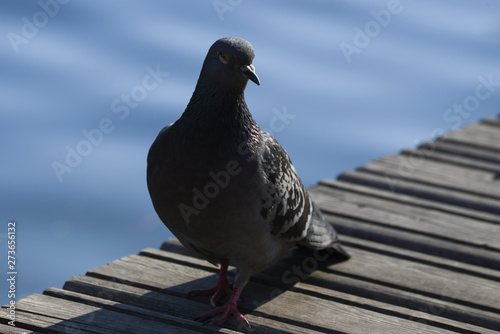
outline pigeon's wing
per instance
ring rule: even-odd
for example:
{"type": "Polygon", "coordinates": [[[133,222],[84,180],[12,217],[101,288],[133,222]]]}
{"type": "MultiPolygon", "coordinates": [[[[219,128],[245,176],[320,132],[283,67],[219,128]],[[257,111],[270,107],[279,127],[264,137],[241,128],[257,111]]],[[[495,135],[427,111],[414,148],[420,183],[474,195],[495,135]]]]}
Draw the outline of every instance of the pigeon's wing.
{"type": "Polygon", "coordinates": [[[306,236],[306,237],[298,242],[299,244],[310,248],[317,249],[332,248],[347,258],[351,256],[342,248],[336,231],[330,223],[326,221],[317,206],[312,202],[313,210],[306,236]]]}
{"type": "Polygon", "coordinates": [[[266,183],[264,189],[261,213],[264,219],[270,223],[272,233],[288,241],[302,243],[306,246],[313,248],[325,248],[337,237],[333,228],[328,224],[315,206],[300,180],[288,154],[276,140],[269,134],[261,129],[261,167],[264,179],[266,183]]]}

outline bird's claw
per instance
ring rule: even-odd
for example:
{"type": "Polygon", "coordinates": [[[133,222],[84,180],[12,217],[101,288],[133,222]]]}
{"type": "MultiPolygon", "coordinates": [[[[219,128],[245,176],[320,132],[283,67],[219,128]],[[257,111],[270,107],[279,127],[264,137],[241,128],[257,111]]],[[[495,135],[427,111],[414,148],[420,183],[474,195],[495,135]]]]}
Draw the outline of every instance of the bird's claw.
{"type": "Polygon", "coordinates": [[[203,321],[203,325],[211,324],[212,325],[222,325],[226,321],[230,314],[234,315],[237,320],[248,328],[251,328],[251,326],[247,319],[244,317],[238,309],[235,303],[230,301],[223,306],[221,306],[213,309],[203,314],[194,320],[197,321],[203,321]],[[221,313],[221,316],[215,319],[211,318],[216,315],[221,313]]]}
{"type": "Polygon", "coordinates": [[[232,296],[233,293],[232,284],[229,283],[227,279],[227,274],[228,264],[224,262],[221,266],[218,280],[215,286],[208,289],[194,290],[188,293],[188,296],[192,297],[193,296],[212,295],[210,300],[210,304],[215,307],[217,302],[223,295],[227,295],[232,296]]]}
{"type": "Polygon", "coordinates": [[[210,300],[210,304],[215,308],[203,314],[194,320],[198,321],[202,321],[204,325],[207,324],[222,325],[232,313],[238,321],[250,329],[251,326],[247,320],[239,311],[237,307],[237,302],[240,296],[242,289],[242,285],[234,284],[234,286],[227,281],[227,271],[228,265],[225,263],[221,265],[221,269],[217,283],[213,288],[202,290],[194,290],[187,295],[191,296],[206,295],[213,294],[210,300]],[[228,295],[229,299],[224,306],[215,307],[216,302],[224,295],[228,295]],[[218,318],[213,319],[214,315],[222,314],[218,318]]]}

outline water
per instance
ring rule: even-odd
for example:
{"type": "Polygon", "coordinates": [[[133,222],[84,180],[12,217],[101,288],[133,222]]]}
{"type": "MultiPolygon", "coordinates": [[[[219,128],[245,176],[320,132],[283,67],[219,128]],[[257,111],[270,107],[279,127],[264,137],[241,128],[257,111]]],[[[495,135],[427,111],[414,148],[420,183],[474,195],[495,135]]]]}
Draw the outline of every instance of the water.
{"type": "MultiPolygon", "coordinates": [[[[70,277],[147,247],[159,247],[162,241],[171,235],[156,217],[145,184],[146,154],[159,129],[179,118],[191,95],[207,50],[220,37],[237,36],[250,40],[256,52],[255,64],[262,86],[250,83],[246,92],[247,102],[257,122],[271,131],[288,151],[305,185],[312,185],[324,178],[334,178],[341,172],[432,138],[438,133],[464,126],[479,119],[498,115],[500,96],[500,2],[496,1],[315,1],[233,1],[219,14],[213,5],[224,1],[146,1],[71,1],[62,5],[50,0],[37,2],[3,1],[0,5],[0,124],[2,162],[0,166],[0,212],[2,253],[6,254],[7,222],[17,220],[16,299],[52,286],[59,287],[70,277]],[[145,77],[159,71],[154,81],[145,77]],[[453,105],[465,104],[460,113],[453,105]],[[489,86],[477,87],[489,80],[489,86]]],[[[8,303],[7,286],[4,279],[0,291],[0,303],[8,303]]],[[[7,272],[5,256],[1,267],[7,272]]]]}

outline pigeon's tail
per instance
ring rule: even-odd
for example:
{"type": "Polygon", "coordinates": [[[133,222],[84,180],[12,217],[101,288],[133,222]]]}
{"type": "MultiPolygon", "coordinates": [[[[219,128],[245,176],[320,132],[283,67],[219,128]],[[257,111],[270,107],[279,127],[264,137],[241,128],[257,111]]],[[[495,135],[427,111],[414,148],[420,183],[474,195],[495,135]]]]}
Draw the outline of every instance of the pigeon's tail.
{"type": "Polygon", "coordinates": [[[340,244],[337,233],[333,227],[324,217],[314,203],[312,203],[313,209],[312,215],[310,219],[309,226],[305,238],[300,241],[299,244],[306,247],[314,249],[331,249],[347,258],[351,257],[340,244]]]}
{"type": "Polygon", "coordinates": [[[352,256],[340,245],[340,242],[338,242],[331,246],[332,250],[333,249],[338,253],[345,257],[347,259],[348,259],[352,256]]]}

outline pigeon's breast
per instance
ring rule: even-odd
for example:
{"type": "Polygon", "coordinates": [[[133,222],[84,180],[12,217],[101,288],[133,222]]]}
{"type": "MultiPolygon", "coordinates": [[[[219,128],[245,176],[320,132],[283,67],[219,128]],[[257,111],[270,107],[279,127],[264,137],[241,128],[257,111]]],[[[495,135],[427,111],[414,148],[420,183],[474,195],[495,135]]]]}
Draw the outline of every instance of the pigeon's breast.
{"type": "Polygon", "coordinates": [[[262,216],[263,196],[263,185],[268,181],[263,179],[262,164],[255,153],[255,145],[250,138],[244,136],[218,140],[211,136],[210,140],[203,140],[202,136],[192,136],[188,138],[179,135],[169,129],[160,134],[150,150],[152,158],[148,159],[148,184],[155,209],[163,222],[182,243],[212,262],[218,262],[226,258],[238,263],[255,268],[268,265],[267,261],[275,258],[269,254],[281,254],[282,248],[275,236],[270,233],[270,222],[262,216]],[[262,256],[252,259],[246,258],[249,250],[262,256]],[[264,252],[268,255],[263,259],[264,252]]]}
{"type": "Polygon", "coordinates": [[[155,142],[150,151],[150,156],[154,155],[148,162],[148,184],[154,205],[161,219],[174,234],[178,230],[189,234],[192,230],[195,234],[208,229],[204,226],[214,226],[211,228],[225,228],[238,223],[242,215],[252,215],[259,211],[253,197],[258,191],[255,180],[257,165],[254,161],[249,161],[243,154],[235,154],[226,149],[220,150],[209,147],[200,149],[200,145],[195,145],[164,136],[155,142]]]}

